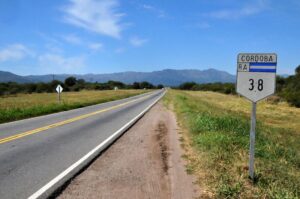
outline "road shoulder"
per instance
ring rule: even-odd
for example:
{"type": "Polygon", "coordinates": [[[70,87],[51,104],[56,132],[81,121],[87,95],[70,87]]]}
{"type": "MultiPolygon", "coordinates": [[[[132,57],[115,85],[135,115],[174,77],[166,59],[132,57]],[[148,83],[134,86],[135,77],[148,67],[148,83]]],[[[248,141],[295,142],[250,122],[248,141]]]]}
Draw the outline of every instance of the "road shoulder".
{"type": "Polygon", "coordinates": [[[139,198],[194,198],[199,196],[199,192],[192,176],[186,174],[185,167],[185,161],[182,157],[183,151],[180,146],[178,130],[175,115],[164,107],[160,101],[142,118],[118,140],[97,159],[84,171],[74,179],[58,197],[63,199],[72,198],[122,198],[126,199],[139,198]]]}

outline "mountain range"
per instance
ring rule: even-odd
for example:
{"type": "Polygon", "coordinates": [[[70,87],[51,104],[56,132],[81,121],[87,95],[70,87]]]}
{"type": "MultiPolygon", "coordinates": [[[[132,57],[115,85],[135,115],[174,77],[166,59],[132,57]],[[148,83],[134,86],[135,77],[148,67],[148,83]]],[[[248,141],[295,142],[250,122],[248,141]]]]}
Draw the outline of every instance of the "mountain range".
{"type": "Polygon", "coordinates": [[[76,77],[78,79],[83,79],[89,82],[106,82],[110,80],[119,81],[129,84],[136,82],[148,81],[149,82],[156,85],[161,84],[168,86],[176,86],[180,84],[185,82],[189,82],[193,81],[199,83],[226,82],[235,82],[235,76],[230,74],[227,72],[214,69],[201,70],[191,69],[179,70],[169,69],[165,69],[165,70],[149,72],[124,72],[105,74],[84,74],[82,75],[74,74],[34,75],[22,76],[14,74],[10,72],[0,71],[0,82],[9,82],[26,83],[49,82],[54,79],[64,81],[67,77],[72,76],[76,77]]]}

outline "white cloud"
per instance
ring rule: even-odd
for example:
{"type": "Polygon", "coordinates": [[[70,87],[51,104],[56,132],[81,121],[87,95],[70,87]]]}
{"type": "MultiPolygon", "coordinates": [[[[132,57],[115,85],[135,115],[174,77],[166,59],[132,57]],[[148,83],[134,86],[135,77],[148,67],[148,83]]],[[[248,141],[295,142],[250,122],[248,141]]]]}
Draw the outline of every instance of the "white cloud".
{"type": "Polygon", "coordinates": [[[116,0],[69,0],[69,4],[63,8],[64,16],[63,20],[68,23],[87,30],[90,31],[109,36],[116,38],[120,38],[121,36],[122,27],[121,20],[124,14],[117,11],[120,3],[116,0]]]}
{"type": "MultiPolygon", "coordinates": [[[[44,44],[46,49],[48,52],[57,53],[63,53],[63,43],[54,36],[38,31],[37,30],[36,34],[43,39],[45,44],[44,44]]],[[[64,38],[64,36],[60,37],[63,38],[64,38]]]]}
{"type": "Polygon", "coordinates": [[[48,52],[57,53],[63,53],[64,51],[60,45],[58,45],[51,43],[46,43],[45,46],[48,52]]]}
{"type": "Polygon", "coordinates": [[[69,43],[78,45],[82,44],[82,40],[77,36],[72,34],[70,35],[68,35],[62,36],[63,39],[69,43]]]}
{"type": "Polygon", "coordinates": [[[101,50],[103,48],[103,44],[101,43],[91,43],[87,46],[92,50],[101,50]]]}
{"type": "Polygon", "coordinates": [[[136,46],[134,47],[139,47],[143,45],[147,42],[149,41],[147,39],[143,39],[138,37],[132,37],[129,41],[131,45],[136,46]]]}
{"type": "Polygon", "coordinates": [[[78,45],[89,49],[92,50],[101,50],[103,48],[103,44],[99,42],[93,42],[87,41],[73,34],[69,34],[71,35],[65,35],[61,37],[67,42],[74,45],[78,45]]]}
{"type": "Polygon", "coordinates": [[[34,53],[25,46],[21,44],[13,44],[11,45],[10,45],[5,48],[0,50],[0,62],[9,61],[13,61],[22,59],[27,56],[29,55],[32,56],[33,54],[34,53]]]}
{"type": "Polygon", "coordinates": [[[164,18],[166,15],[164,11],[155,7],[151,5],[145,4],[143,4],[142,7],[144,9],[155,14],[156,16],[160,18],[164,18]]]}
{"type": "Polygon", "coordinates": [[[116,53],[121,53],[125,52],[126,49],[122,47],[120,47],[116,49],[115,52],[116,53]]]}
{"type": "Polygon", "coordinates": [[[266,9],[267,9],[268,5],[266,0],[257,0],[253,2],[251,3],[253,4],[248,4],[243,7],[239,9],[226,9],[203,14],[205,15],[212,18],[223,19],[236,19],[253,15],[257,14],[261,12],[266,9]]]}
{"type": "Polygon", "coordinates": [[[201,23],[197,23],[196,26],[198,28],[203,29],[207,29],[211,27],[211,25],[209,23],[205,22],[199,22],[201,23]]]}
{"type": "Polygon", "coordinates": [[[85,57],[83,56],[69,57],[65,57],[60,54],[47,53],[39,56],[39,61],[40,67],[42,67],[44,72],[54,71],[57,73],[73,73],[79,70],[84,67],[85,67],[85,57]]]}
{"type": "Polygon", "coordinates": [[[59,41],[55,38],[54,37],[42,32],[38,31],[34,32],[40,37],[49,43],[55,44],[57,45],[61,45],[61,42],[59,41]]]}

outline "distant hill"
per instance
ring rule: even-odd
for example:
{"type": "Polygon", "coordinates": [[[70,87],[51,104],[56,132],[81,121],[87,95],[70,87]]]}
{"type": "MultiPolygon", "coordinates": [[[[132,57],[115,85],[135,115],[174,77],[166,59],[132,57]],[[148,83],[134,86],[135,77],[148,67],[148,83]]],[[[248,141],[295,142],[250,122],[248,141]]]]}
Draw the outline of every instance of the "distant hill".
{"type": "MultiPolygon", "coordinates": [[[[235,76],[228,73],[224,71],[220,71],[215,69],[199,70],[192,69],[190,70],[182,70],[166,69],[161,71],[145,72],[125,72],[106,74],[86,74],[82,75],[70,74],[64,74],[54,75],[54,79],[58,80],[63,81],[70,76],[74,76],[78,79],[83,79],[89,82],[106,82],[110,80],[119,81],[129,84],[135,82],[147,81],[151,83],[156,85],[161,84],[169,86],[176,86],[184,82],[193,81],[199,83],[222,82],[235,82],[235,76]]],[[[30,82],[49,82],[53,80],[53,75],[41,75],[19,76],[11,73],[7,74],[8,72],[0,72],[0,82],[14,81],[19,83],[30,82]],[[6,76],[6,79],[1,77],[6,76]]]]}
{"type": "Polygon", "coordinates": [[[25,77],[14,74],[10,72],[0,71],[0,82],[11,82],[24,83],[28,83],[31,81],[25,77]]]}

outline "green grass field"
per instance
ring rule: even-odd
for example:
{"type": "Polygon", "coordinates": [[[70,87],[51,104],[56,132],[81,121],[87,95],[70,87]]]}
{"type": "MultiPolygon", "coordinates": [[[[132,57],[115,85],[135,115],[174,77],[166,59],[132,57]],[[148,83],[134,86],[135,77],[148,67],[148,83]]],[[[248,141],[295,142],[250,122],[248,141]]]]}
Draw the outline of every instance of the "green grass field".
{"type": "Polygon", "coordinates": [[[68,92],[62,93],[62,99],[61,103],[58,103],[57,93],[46,93],[24,94],[19,94],[12,96],[0,97],[0,123],[8,122],[26,118],[48,114],[56,112],[69,110],[86,106],[115,100],[125,98],[139,94],[144,93],[149,91],[141,90],[110,90],[106,91],[90,91],[72,92],[68,92]]]}
{"type": "Polygon", "coordinates": [[[199,183],[207,198],[262,198],[295,199],[300,197],[300,109],[288,106],[286,103],[272,104],[271,101],[263,101],[258,103],[257,116],[258,120],[257,125],[255,161],[256,180],[254,184],[248,177],[248,162],[249,140],[250,118],[251,103],[243,98],[211,92],[189,91],[182,91],[170,90],[164,99],[165,103],[175,111],[177,115],[178,121],[184,131],[182,134],[182,144],[186,152],[185,156],[188,160],[187,171],[196,175],[199,183]]]}

